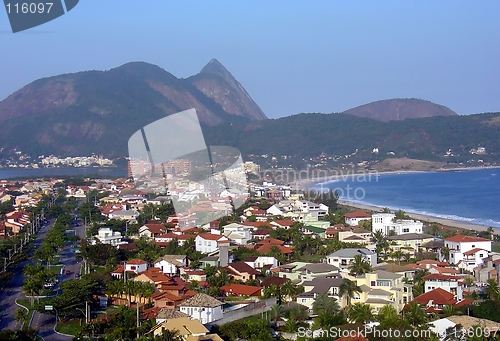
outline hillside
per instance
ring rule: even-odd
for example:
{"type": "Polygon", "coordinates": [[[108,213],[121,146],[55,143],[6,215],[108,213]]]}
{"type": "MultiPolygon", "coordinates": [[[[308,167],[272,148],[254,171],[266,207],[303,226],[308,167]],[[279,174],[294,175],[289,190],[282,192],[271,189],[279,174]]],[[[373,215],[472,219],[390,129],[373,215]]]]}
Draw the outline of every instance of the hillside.
{"type": "Polygon", "coordinates": [[[421,118],[439,116],[456,116],[457,114],[448,108],[428,101],[413,98],[407,99],[390,99],[373,102],[366,104],[344,111],[343,113],[366,118],[370,118],[381,121],[386,122],[395,120],[398,121],[410,118],[421,118]]]}
{"type": "Polygon", "coordinates": [[[201,123],[207,127],[227,122],[245,122],[266,119],[266,116],[241,85],[217,60],[212,60],[196,75],[186,79],[179,79],[157,66],[141,62],[129,63],[107,71],[90,71],[61,75],[37,80],[15,92],[0,103],[0,123],[3,127],[3,133],[0,137],[0,145],[6,149],[15,148],[32,155],[50,154],[61,155],[87,155],[94,153],[114,157],[126,155],[126,141],[138,129],[167,115],[191,108],[196,108],[201,123]]]}
{"type": "Polygon", "coordinates": [[[248,158],[270,165],[282,167],[288,166],[301,167],[307,164],[339,163],[346,164],[364,161],[379,161],[389,158],[407,158],[449,163],[466,163],[470,160],[482,160],[486,162],[500,162],[500,127],[497,123],[500,119],[500,113],[490,113],[462,116],[441,116],[400,121],[381,122],[373,119],[363,118],[341,113],[335,114],[301,114],[283,118],[243,124],[225,124],[207,129],[207,142],[212,145],[228,145],[236,147],[248,158]],[[471,150],[485,146],[485,154],[471,154],[471,150]],[[277,158],[271,163],[272,156],[277,158]]]}

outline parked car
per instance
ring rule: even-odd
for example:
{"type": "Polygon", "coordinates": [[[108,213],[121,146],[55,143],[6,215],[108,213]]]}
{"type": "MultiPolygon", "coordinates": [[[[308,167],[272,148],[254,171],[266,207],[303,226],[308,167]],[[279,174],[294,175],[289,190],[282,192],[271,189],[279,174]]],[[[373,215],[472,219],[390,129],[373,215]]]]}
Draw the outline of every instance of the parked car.
{"type": "Polygon", "coordinates": [[[79,278],[80,276],[80,274],[78,273],[74,275],[76,276],[74,277],[79,278]]]}
{"type": "Polygon", "coordinates": [[[70,275],[71,273],[71,271],[70,270],[66,270],[65,273],[66,275],[70,275]]]}

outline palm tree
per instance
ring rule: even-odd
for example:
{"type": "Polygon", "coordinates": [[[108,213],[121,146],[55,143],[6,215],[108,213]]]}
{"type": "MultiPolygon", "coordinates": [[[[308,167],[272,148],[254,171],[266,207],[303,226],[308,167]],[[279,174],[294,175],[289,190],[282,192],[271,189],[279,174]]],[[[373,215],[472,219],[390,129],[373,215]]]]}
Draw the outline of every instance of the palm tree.
{"type": "Polygon", "coordinates": [[[14,316],[15,320],[22,324],[23,324],[27,317],[27,312],[25,308],[20,308],[15,311],[14,316]]]}
{"type": "Polygon", "coordinates": [[[290,280],[281,285],[280,289],[279,287],[282,296],[286,301],[291,300],[293,300],[293,298],[297,293],[297,289],[291,281],[290,280]]]}
{"type": "Polygon", "coordinates": [[[128,307],[132,306],[131,305],[132,295],[136,294],[135,293],[136,285],[135,287],[135,282],[131,280],[129,280],[125,282],[124,287],[124,291],[128,297],[128,307]]]}
{"type": "Polygon", "coordinates": [[[270,318],[274,321],[274,325],[276,328],[278,319],[282,316],[283,312],[283,308],[282,306],[278,304],[274,304],[273,306],[272,304],[270,311],[269,310],[270,316],[270,318]]]}
{"type": "Polygon", "coordinates": [[[339,296],[342,297],[346,296],[346,305],[349,306],[352,298],[354,297],[356,293],[361,293],[362,291],[360,287],[354,282],[348,279],[344,279],[344,282],[340,285],[339,290],[339,296]]]}
{"type": "Polygon", "coordinates": [[[363,258],[360,254],[354,255],[354,259],[349,267],[350,274],[353,275],[358,275],[356,276],[362,275],[371,271],[371,265],[365,260],[363,258]]]}
{"type": "Polygon", "coordinates": [[[466,285],[470,287],[471,286],[474,284],[474,278],[472,277],[466,277],[465,280],[466,285]]]}
{"type": "Polygon", "coordinates": [[[191,290],[198,292],[202,291],[201,290],[201,286],[200,288],[198,281],[194,280],[192,280],[192,281],[188,283],[188,289],[191,290]]]}
{"type": "Polygon", "coordinates": [[[399,323],[400,318],[397,311],[393,306],[389,305],[384,305],[380,310],[377,315],[377,319],[381,324],[382,326],[390,328],[395,326],[399,323]]]}
{"type": "Polygon", "coordinates": [[[337,301],[333,299],[328,296],[328,293],[319,293],[315,298],[313,304],[312,303],[313,312],[317,314],[323,311],[331,315],[336,314],[340,311],[340,307],[337,301]]]}
{"type": "Polygon", "coordinates": [[[457,314],[457,310],[456,310],[455,306],[450,304],[451,305],[446,305],[443,307],[443,311],[444,317],[447,317],[452,316],[457,314]]]}
{"type": "Polygon", "coordinates": [[[293,333],[297,331],[298,326],[297,321],[291,318],[287,320],[285,324],[285,331],[291,333],[293,333]]]}
{"type": "Polygon", "coordinates": [[[497,282],[494,278],[490,278],[487,282],[487,285],[484,292],[489,299],[494,300],[498,300],[500,297],[500,290],[497,282]]]}
{"type": "Polygon", "coordinates": [[[302,322],[306,320],[308,320],[307,319],[309,315],[307,308],[303,306],[299,305],[294,305],[290,310],[289,312],[290,316],[290,320],[293,320],[298,322],[302,322]]]}
{"type": "Polygon", "coordinates": [[[40,289],[40,285],[34,279],[28,278],[25,282],[23,286],[25,293],[29,294],[30,298],[30,302],[33,306],[34,296],[39,293],[40,289]]]}
{"type": "Polygon", "coordinates": [[[348,311],[348,315],[349,319],[353,322],[359,323],[363,323],[363,324],[369,321],[373,320],[374,317],[371,306],[368,304],[356,303],[350,307],[348,311]]]}
{"type": "Polygon", "coordinates": [[[377,230],[376,232],[372,233],[372,236],[371,241],[375,243],[376,245],[376,249],[377,257],[379,258],[382,251],[383,251],[389,248],[389,244],[386,237],[381,230],[377,230]]]}
{"type": "Polygon", "coordinates": [[[404,312],[404,317],[412,326],[417,327],[421,326],[427,322],[427,319],[425,311],[421,308],[419,304],[415,302],[411,302],[408,306],[407,310],[408,311],[404,312]]]}
{"type": "Polygon", "coordinates": [[[446,246],[441,249],[441,253],[444,258],[445,261],[448,262],[449,262],[450,256],[450,249],[446,246]]]}
{"type": "Polygon", "coordinates": [[[402,258],[404,253],[403,252],[402,250],[397,250],[393,252],[392,257],[398,260],[398,265],[402,265],[400,264],[401,262],[401,258],[402,258]]]}

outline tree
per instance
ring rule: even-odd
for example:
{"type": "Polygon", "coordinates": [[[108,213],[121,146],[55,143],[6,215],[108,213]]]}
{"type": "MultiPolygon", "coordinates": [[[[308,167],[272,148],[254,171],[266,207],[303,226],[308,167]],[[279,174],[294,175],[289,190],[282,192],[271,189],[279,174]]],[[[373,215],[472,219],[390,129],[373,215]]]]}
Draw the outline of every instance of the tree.
{"type": "Polygon", "coordinates": [[[404,312],[404,317],[408,322],[411,325],[415,327],[419,327],[423,325],[427,322],[427,319],[425,311],[421,308],[419,304],[415,302],[411,302],[407,307],[407,311],[404,312]]]}
{"type": "Polygon", "coordinates": [[[270,310],[269,312],[269,316],[271,320],[273,320],[274,325],[275,327],[277,326],[277,322],[283,314],[283,308],[282,306],[278,304],[273,304],[275,305],[272,305],[270,310]]]}
{"type": "Polygon", "coordinates": [[[500,299],[500,290],[497,282],[494,278],[491,278],[487,281],[487,285],[484,292],[487,297],[492,300],[496,301],[500,299]]]}
{"type": "Polygon", "coordinates": [[[377,257],[380,258],[380,256],[381,252],[387,250],[389,247],[389,243],[386,237],[381,230],[376,230],[372,235],[371,241],[375,243],[376,245],[376,249],[377,257]]]}
{"type": "Polygon", "coordinates": [[[380,323],[382,327],[389,328],[391,328],[397,325],[400,320],[400,318],[397,311],[393,306],[389,305],[384,305],[380,310],[377,315],[377,319],[380,323]]]}
{"type": "Polygon", "coordinates": [[[443,308],[443,313],[444,317],[447,317],[452,316],[457,314],[457,310],[456,310],[455,306],[450,304],[451,305],[445,305],[443,308]]]}
{"type": "Polygon", "coordinates": [[[342,297],[346,297],[346,302],[348,307],[349,306],[352,298],[354,297],[356,293],[361,293],[362,291],[360,287],[354,282],[348,279],[344,279],[344,282],[340,285],[339,290],[339,296],[342,297]]]}
{"type": "Polygon", "coordinates": [[[466,285],[470,287],[471,286],[474,284],[474,278],[472,277],[466,277],[465,280],[466,285]]]}
{"type": "Polygon", "coordinates": [[[23,324],[27,317],[27,312],[25,308],[19,308],[15,311],[14,316],[15,320],[22,324],[23,324]]]}
{"type": "Polygon", "coordinates": [[[355,275],[357,276],[362,275],[371,271],[371,265],[365,260],[363,258],[360,254],[358,254],[354,256],[354,260],[353,261],[349,267],[349,270],[351,275],[355,275]]]}
{"type": "Polygon", "coordinates": [[[446,246],[445,246],[441,249],[441,253],[443,257],[446,262],[449,262],[450,256],[450,249],[446,246]]]}
{"type": "Polygon", "coordinates": [[[306,307],[305,307],[301,305],[294,305],[289,311],[289,315],[290,319],[298,322],[302,322],[308,319],[309,313],[306,307]]]}
{"type": "Polygon", "coordinates": [[[363,324],[369,321],[373,320],[374,317],[371,306],[368,304],[356,303],[348,308],[348,315],[349,319],[353,322],[359,323],[363,323],[363,324]]]}
{"type": "Polygon", "coordinates": [[[402,265],[400,264],[401,262],[401,258],[402,258],[404,254],[402,250],[398,250],[394,251],[392,255],[393,259],[397,259],[398,263],[398,265],[402,265]]]}
{"type": "Polygon", "coordinates": [[[323,311],[331,315],[336,314],[340,311],[340,307],[337,301],[336,301],[328,296],[328,293],[319,293],[315,298],[312,307],[314,313],[318,314],[323,311]]]}

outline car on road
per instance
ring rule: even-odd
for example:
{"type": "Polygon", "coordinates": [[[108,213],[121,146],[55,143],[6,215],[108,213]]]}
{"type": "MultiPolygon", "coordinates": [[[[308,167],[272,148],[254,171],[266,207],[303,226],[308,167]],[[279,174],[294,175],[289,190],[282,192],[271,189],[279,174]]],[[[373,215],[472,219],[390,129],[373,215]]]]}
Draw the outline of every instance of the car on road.
{"type": "Polygon", "coordinates": [[[66,275],[70,275],[71,273],[71,271],[70,270],[66,270],[65,273],[66,275]]]}
{"type": "Polygon", "coordinates": [[[74,275],[76,276],[74,277],[79,278],[80,276],[80,274],[78,273],[74,275]]]}

